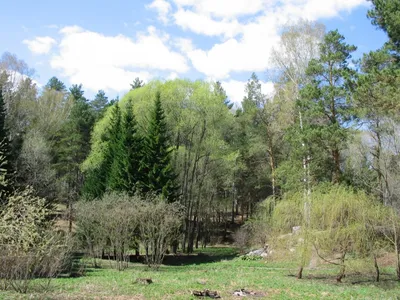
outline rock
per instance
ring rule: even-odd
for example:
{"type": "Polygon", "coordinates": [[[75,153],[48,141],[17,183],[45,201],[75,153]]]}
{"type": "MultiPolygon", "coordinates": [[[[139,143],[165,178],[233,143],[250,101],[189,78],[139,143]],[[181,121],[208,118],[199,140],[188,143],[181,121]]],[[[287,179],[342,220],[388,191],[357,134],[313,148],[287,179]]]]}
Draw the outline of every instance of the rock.
{"type": "Polygon", "coordinates": [[[203,291],[193,291],[192,294],[193,296],[200,297],[207,297],[215,299],[217,299],[221,298],[217,291],[211,291],[207,289],[203,291]]]}
{"type": "Polygon", "coordinates": [[[301,226],[296,226],[292,227],[292,233],[294,234],[298,234],[300,232],[301,228],[301,226]]]}
{"type": "Polygon", "coordinates": [[[261,256],[264,252],[265,254],[265,250],[263,249],[257,249],[259,250],[255,250],[248,253],[247,256],[261,256]]]}
{"type": "Polygon", "coordinates": [[[136,281],[136,283],[148,285],[146,284],[152,284],[153,282],[151,278],[137,278],[136,281]]]}
{"type": "Polygon", "coordinates": [[[256,297],[261,297],[262,295],[262,294],[251,291],[249,291],[245,289],[241,289],[239,290],[235,290],[233,293],[234,296],[245,297],[249,296],[256,297]]]}

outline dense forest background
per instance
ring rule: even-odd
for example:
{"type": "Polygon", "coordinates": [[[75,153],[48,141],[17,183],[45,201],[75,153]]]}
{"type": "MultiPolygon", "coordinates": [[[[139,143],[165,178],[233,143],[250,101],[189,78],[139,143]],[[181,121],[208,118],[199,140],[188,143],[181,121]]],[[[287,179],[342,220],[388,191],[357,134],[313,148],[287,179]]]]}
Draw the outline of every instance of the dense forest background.
{"type": "MultiPolygon", "coordinates": [[[[178,224],[172,223],[177,229],[170,241],[174,247],[190,253],[195,247],[204,246],[224,236],[230,223],[261,222],[267,232],[283,232],[302,224],[308,242],[313,240],[311,231],[330,230],[327,239],[319,238],[320,247],[342,253],[356,251],[353,236],[361,235],[359,225],[364,223],[365,234],[371,234],[365,220],[387,220],[390,224],[370,224],[375,226],[396,228],[385,235],[395,240],[392,244],[398,254],[398,210],[400,206],[400,143],[399,139],[400,75],[400,2],[374,0],[368,15],[373,24],[387,33],[388,42],[375,52],[365,53],[362,59],[354,61],[351,54],[358,48],[346,43],[346,39],[337,31],[326,32],[322,24],[305,21],[283,27],[279,47],[272,52],[274,70],[268,75],[274,79],[275,92],[271,95],[263,95],[258,77],[253,74],[244,88],[246,92],[241,107],[234,107],[219,82],[177,80],[143,82],[137,77],[131,85],[131,91],[121,99],[109,99],[101,89],[93,99],[86,99],[83,85],[77,84],[68,87],[55,76],[40,90],[31,79],[34,71],[14,54],[4,53],[0,61],[0,198],[4,207],[10,208],[11,199],[29,188],[29,197],[45,199],[45,208],[65,203],[69,231],[73,231],[74,222],[90,217],[89,212],[103,209],[101,199],[115,197],[115,193],[127,197],[154,198],[168,206],[158,208],[158,212],[178,216],[178,224]],[[339,234],[337,223],[354,230],[339,234]],[[353,241],[350,245],[341,244],[345,239],[353,241]]],[[[148,230],[142,227],[137,234],[143,236],[148,230]]]]}

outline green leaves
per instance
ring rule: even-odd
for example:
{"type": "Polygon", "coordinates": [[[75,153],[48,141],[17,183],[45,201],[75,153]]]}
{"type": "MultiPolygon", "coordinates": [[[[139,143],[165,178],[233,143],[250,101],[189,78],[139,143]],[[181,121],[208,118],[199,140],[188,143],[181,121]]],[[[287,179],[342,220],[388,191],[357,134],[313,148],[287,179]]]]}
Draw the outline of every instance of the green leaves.
{"type": "MultiPolygon", "coordinates": [[[[306,72],[308,76],[311,76],[311,82],[304,87],[301,92],[301,98],[298,104],[300,111],[303,116],[304,123],[303,130],[297,132],[303,136],[303,142],[308,150],[315,147],[320,148],[321,154],[325,152],[332,158],[333,164],[324,166],[324,170],[329,170],[332,175],[332,182],[339,182],[341,170],[341,150],[345,148],[345,144],[349,134],[349,122],[352,117],[351,88],[354,82],[356,71],[348,67],[352,52],[356,50],[356,47],[349,45],[344,42],[344,37],[336,31],[332,31],[327,33],[320,48],[321,54],[319,60],[312,60],[309,65],[306,72]]],[[[310,151],[315,153],[310,164],[326,161],[325,159],[318,159],[318,151],[310,151]]]]}

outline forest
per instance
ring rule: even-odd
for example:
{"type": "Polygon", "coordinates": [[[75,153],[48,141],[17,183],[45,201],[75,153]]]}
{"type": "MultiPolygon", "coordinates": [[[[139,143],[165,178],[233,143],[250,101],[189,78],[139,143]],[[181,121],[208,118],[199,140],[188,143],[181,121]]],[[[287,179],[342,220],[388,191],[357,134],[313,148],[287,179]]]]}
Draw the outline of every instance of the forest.
{"type": "MultiPolygon", "coordinates": [[[[339,283],[360,264],[363,273],[371,265],[374,280],[379,282],[385,274],[380,258],[392,254],[392,277],[400,281],[400,118],[400,0],[373,0],[367,16],[373,25],[387,34],[388,41],[376,51],[365,53],[358,61],[352,57],[358,45],[350,45],[338,30],[327,32],[323,24],[303,20],[283,27],[279,46],[273,50],[271,62],[275,69],[267,75],[274,81],[274,93],[266,95],[262,93],[260,80],[254,72],[243,88],[246,94],[240,106],[233,105],[219,81],[175,79],[144,82],[133,78],[129,92],[120,99],[109,99],[102,89],[91,99],[86,98],[83,84],[68,86],[54,76],[40,89],[33,80],[34,70],[14,54],[4,53],[0,61],[0,284],[0,290],[26,293],[31,290],[36,278],[56,278],[66,273],[73,276],[77,253],[84,253],[83,260],[99,268],[108,258],[118,271],[129,269],[132,258],[157,271],[171,255],[193,255],[214,245],[233,245],[241,255],[256,247],[267,248],[268,261],[285,259],[295,265],[297,279],[303,278],[314,260],[335,267],[334,279],[339,283]]],[[[254,260],[249,255],[243,255],[244,260],[254,260]]]]}

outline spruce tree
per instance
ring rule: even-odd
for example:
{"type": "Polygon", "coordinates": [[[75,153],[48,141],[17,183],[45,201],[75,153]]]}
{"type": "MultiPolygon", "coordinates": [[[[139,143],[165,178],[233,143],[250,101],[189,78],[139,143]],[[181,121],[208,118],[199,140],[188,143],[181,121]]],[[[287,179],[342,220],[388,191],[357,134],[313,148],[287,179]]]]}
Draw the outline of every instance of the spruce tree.
{"type": "Polygon", "coordinates": [[[105,165],[109,167],[109,171],[107,177],[106,185],[108,190],[113,191],[126,191],[127,187],[127,181],[125,177],[126,172],[125,171],[126,167],[125,163],[126,161],[125,157],[124,140],[122,129],[122,117],[121,110],[117,102],[113,109],[111,118],[110,127],[108,135],[108,148],[105,154],[105,165]]]}
{"type": "Polygon", "coordinates": [[[157,93],[155,103],[154,109],[152,112],[146,136],[144,140],[143,157],[140,170],[144,176],[141,178],[140,185],[141,192],[146,193],[151,192],[163,196],[163,198],[170,202],[174,201],[176,197],[177,187],[175,182],[176,176],[173,170],[171,162],[167,126],[164,113],[162,106],[160,93],[157,93]]]}
{"type": "Polygon", "coordinates": [[[126,181],[125,184],[128,193],[135,193],[137,183],[140,179],[139,168],[140,170],[140,163],[142,156],[142,151],[141,147],[142,141],[138,135],[137,128],[137,123],[134,115],[131,101],[129,101],[127,106],[126,111],[123,116],[122,129],[123,140],[124,148],[124,169],[125,173],[124,177],[126,181]]]}

